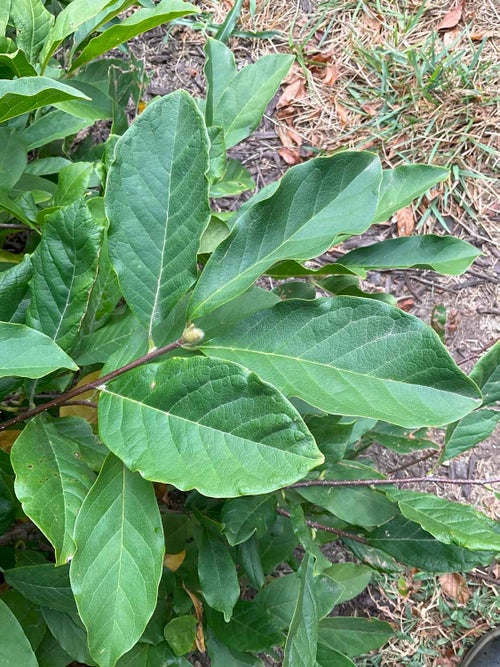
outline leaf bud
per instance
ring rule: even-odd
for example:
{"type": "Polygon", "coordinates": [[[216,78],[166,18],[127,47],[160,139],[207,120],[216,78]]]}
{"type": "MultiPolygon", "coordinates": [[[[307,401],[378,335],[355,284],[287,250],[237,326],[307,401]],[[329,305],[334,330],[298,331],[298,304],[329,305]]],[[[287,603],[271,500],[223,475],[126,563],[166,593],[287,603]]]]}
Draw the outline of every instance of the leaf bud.
{"type": "Polygon", "coordinates": [[[193,323],[186,326],[182,335],[182,340],[185,344],[194,345],[199,344],[204,337],[204,331],[197,327],[193,323]]]}

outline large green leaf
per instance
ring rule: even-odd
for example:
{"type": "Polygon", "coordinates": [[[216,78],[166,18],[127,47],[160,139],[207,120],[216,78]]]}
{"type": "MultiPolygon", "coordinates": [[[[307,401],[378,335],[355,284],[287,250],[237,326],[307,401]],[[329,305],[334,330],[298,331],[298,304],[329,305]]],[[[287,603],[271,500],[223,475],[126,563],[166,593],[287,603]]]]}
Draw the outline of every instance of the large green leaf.
{"type": "Polygon", "coordinates": [[[48,336],[21,324],[0,322],[0,356],[1,360],[0,377],[16,376],[32,378],[39,378],[61,368],[77,370],[78,368],[70,357],[48,336]]]}
{"type": "Polygon", "coordinates": [[[202,349],[207,355],[241,363],[275,385],[288,396],[295,396],[322,410],[336,414],[370,417],[409,427],[444,424],[463,416],[481,403],[477,387],[458,368],[435,333],[420,320],[398,309],[377,301],[342,296],[337,298],[312,301],[285,301],[267,310],[248,317],[217,337],[203,344],[202,349]]]}
{"type": "Polygon", "coordinates": [[[87,335],[82,337],[75,358],[80,365],[88,365],[98,363],[105,363],[112,354],[121,347],[140,326],[139,320],[128,310],[123,316],[118,319],[111,322],[87,335]]]}
{"type": "Polygon", "coordinates": [[[89,41],[79,55],[72,63],[71,70],[75,69],[136,36],[174,19],[200,11],[196,7],[182,0],[162,0],[152,8],[140,9],[131,15],[110,27],[89,41]]]}
{"type": "Polygon", "coordinates": [[[287,55],[275,54],[262,57],[256,62],[248,65],[237,72],[229,48],[212,39],[206,48],[207,60],[205,71],[208,83],[207,108],[207,125],[219,126],[223,128],[226,148],[230,148],[250,135],[260,121],[267,105],[277,91],[280,83],[290,68],[294,58],[287,55]]]}
{"type": "Polygon", "coordinates": [[[259,652],[269,649],[282,641],[282,634],[273,627],[269,613],[254,603],[241,599],[236,605],[231,620],[227,624],[222,614],[207,608],[206,614],[210,630],[214,632],[218,639],[231,648],[241,651],[259,652]]]}
{"type": "Polygon", "coordinates": [[[482,403],[483,407],[500,401],[500,341],[497,341],[488,351],[486,354],[481,357],[472,370],[470,374],[470,378],[475,381],[481,390],[483,399],[482,403]]]}
{"type": "Polygon", "coordinates": [[[87,496],[79,513],[74,534],[77,550],[70,567],[71,584],[80,615],[87,629],[90,654],[101,667],[113,667],[120,656],[127,652],[137,642],[154,610],[162,568],[164,546],[161,520],[152,485],[135,473],[129,471],[118,459],[111,455],[107,459],[96,482],[87,496]]]}
{"type": "Polygon", "coordinates": [[[335,606],[353,598],[360,594],[366,587],[370,581],[373,570],[367,566],[350,563],[336,563],[323,572],[323,576],[328,577],[335,592],[335,606]]]}
{"type": "Polygon", "coordinates": [[[78,98],[87,99],[85,95],[73,87],[43,76],[31,76],[13,80],[0,80],[0,122],[25,114],[38,108],[59,102],[78,98]]]}
{"type": "Polygon", "coordinates": [[[196,318],[211,311],[245,291],[261,275],[277,262],[287,259],[305,260],[323,253],[342,235],[358,234],[366,230],[371,223],[378,198],[378,190],[381,178],[381,166],[377,157],[368,152],[343,152],[328,158],[318,158],[292,168],[285,175],[272,195],[265,199],[248,202],[238,214],[232,232],[216,249],[208,261],[195,288],[190,306],[190,318],[196,318]]]}
{"type": "Polygon", "coordinates": [[[191,667],[191,663],[184,658],[175,656],[167,643],[164,641],[155,645],[148,643],[139,643],[130,651],[120,658],[116,667],[191,667]]]}
{"type": "MultiPolygon", "coordinates": [[[[210,658],[212,667],[264,667],[264,663],[258,658],[248,653],[242,653],[226,646],[215,638],[212,634],[209,634],[207,640],[207,652],[210,658]]],[[[142,667],[142,665],[137,666],[142,667]]]]}
{"type": "Polygon", "coordinates": [[[33,650],[36,651],[46,631],[46,625],[39,607],[25,598],[19,593],[12,589],[2,594],[2,601],[8,606],[19,622],[33,650]]]}
{"type": "MultiPolygon", "coordinates": [[[[68,206],[76,202],[84,199],[89,184],[90,178],[94,170],[94,164],[89,162],[77,162],[68,165],[62,168],[59,173],[57,186],[53,196],[53,206],[68,206]]],[[[98,227],[93,220],[93,227],[98,227]]],[[[48,227],[44,226],[44,230],[48,227]]]]}
{"type": "Polygon", "coordinates": [[[32,275],[32,267],[29,255],[25,255],[22,262],[4,271],[0,272],[0,321],[4,322],[23,323],[29,303],[29,281],[32,275]]]}
{"type": "Polygon", "coordinates": [[[42,607],[42,613],[46,623],[50,631],[64,651],[71,656],[72,660],[80,662],[86,665],[96,665],[89,652],[87,638],[87,633],[77,613],[64,612],[45,607],[42,607]]]}
{"type": "MultiPolygon", "coordinates": [[[[24,130],[22,136],[26,143],[28,150],[32,150],[48,144],[53,141],[63,139],[78,132],[91,124],[89,120],[78,118],[59,110],[54,110],[40,117],[24,130]]],[[[32,165],[37,164],[39,160],[29,164],[32,165]]]]}
{"type": "Polygon", "coordinates": [[[394,633],[390,624],[379,620],[356,617],[344,617],[339,616],[323,619],[320,623],[318,644],[318,651],[319,657],[327,653],[327,649],[333,649],[349,656],[354,657],[381,647],[394,633]]]}
{"type": "Polygon", "coordinates": [[[440,273],[450,275],[459,275],[468,269],[471,264],[481,253],[470,244],[458,238],[450,236],[439,236],[429,235],[389,239],[372,245],[358,248],[342,256],[341,265],[354,269],[361,268],[369,270],[380,269],[413,268],[432,269],[440,273]]]}
{"type": "Polygon", "coordinates": [[[230,620],[234,606],[239,599],[240,591],[238,576],[235,564],[230,554],[228,546],[221,540],[204,530],[200,541],[198,561],[198,573],[202,592],[206,602],[212,608],[222,612],[226,622],[230,620]]]}
{"type": "Polygon", "coordinates": [[[500,419],[500,411],[488,409],[479,409],[470,413],[457,422],[449,425],[447,429],[444,448],[440,456],[440,460],[446,461],[457,456],[470,449],[490,436],[494,431],[500,419]]]}
{"type": "Polygon", "coordinates": [[[0,127],[0,144],[2,148],[0,155],[0,190],[7,192],[12,189],[24,172],[27,162],[27,150],[25,142],[22,137],[13,130],[6,127],[0,127]]]}
{"type": "Polygon", "coordinates": [[[293,615],[285,645],[283,667],[294,667],[299,664],[303,667],[315,667],[318,636],[318,625],[319,617],[316,596],[314,588],[313,559],[306,552],[298,572],[299,582],[298,594],[293,615]]]}
{"type": "Polygon", "coordinates": [[[9,528],[16,518],[16,500],[13,489],[12,481],[4,472],[0,470],[0,536],[9,528]]]}
{"type": "Polygon", "coordinates": [[[384,170],[378,205],[374,219],[374,223],[387,221],[396,211],[406,206],[415,198],[424,193],[435,184],[446,179],[449,175],[449,171],[445,168],[426,165],[402,165],[393,169],[384,170]]]}
{"type": "MultiPolygon", "coordinates": [[[[461,572],[468,571],[479,565],[488,565],[496,555],[490,551],[472,551],[459,547],[454,544],[444,544],[436,539],[428,532],[424,530],[416,523],[400,516],[373,531],[367,538],[370,545],[369,549],[380,549],[389,554],[402,563],[430,572],[461,572]]],[[[353,543],[354,549],[357,544],[353,543]]]]}
{"type": "Polygon", "coordinates": [[[40,415],[28,423],[14,444],[11,453],[11,461],[16,475],[15,490],[25,512],[50,540],[56,550],[56,564],[64,564],[74,556],[75,546],[73,539],[74,524],[81,505],[95,479],[95,473],[81,460],[80,441],[93,440],[90,426],[81,418],[61,418],[56,421],[44,415],[40,415]]]}
{"type": "Polygon", "coordinates": [[[0,665],[7,667],[13,665],[17,665],[25,667],[38,667],[38,663],[31,646],[21,626],[15,616],[6,604],[0,598],[0,627],[2,627],[2,639],[0,642],[0,665]]]}
{"type": "Polygon", "coordinates": [[[196,257],[201,235],[209,220],[207,171],[208,167],[208,141],[202,117],[191,97],[182,90],[153,102],[116,144],[115,161],[110,169],[106,197],[106,206],[110,223],[109,252],[126,300],[152,337],[153,327],[164,319],[193,283],[197,272],[196,257]]]}
{"type": "Polygon", "coordinates": [[[309,470],[322,461],[322,457],[299,415],[289,402],[273,388],[239,365],[198,357],[172,359],[140,368],[105,386],[99,402],[99,420],[101,437],[108,447],[133,470],[138,470],[145,478],[172,484],[183,490],[197,488],[203,495],[225,497],[264,493],[287,485],[303,477],[309,470]]]}
{"type": "Polygon", "coordinates": [[[0,79],[11,79],[37,75],[37,71],[29,61],[24,51],[16,47],[15,42],[9,38],[0,37],[0,79]]]}
{"type": "Polygon", "coordinates": [[[11,7],[10,18],[16,30],[16,42],[19,48],[25,52],[30,62],[34,65],[37,63],[37,57],[43,46],[45,40],[54,22],[54,16],[45,8],[42,0],[11,0],[11,7]]]}
{"type": "Polygon", "coordinates": [[[483,550],[500,551],[500,526],[494,521],[476,510],[472,506],[460,504],[431,494],[399,489],[395,489],[387,492],[389,497],[397,502],[403,515],[410,520],[418,524],[445,544],[455,544],[461,547],[477,550],[483,550]]]}
{"type": "Polygon", "coordinates": [[[18,567],[4,572],[5,579],[9,585],[18,591],[29,600],[39,605],[60,611],[71,612],[77,612],[69,579],[69,566],[56,567],[52,564],[40,564],[28,566],[18,567]]]}
{"type": "Polygon", "coordinates": [[[38,661],[39,667],[65,667],[72,662],[71,656],[61,647],[50,631],[47,631],[36,651],[36,657],[38,661]]]}
{"type": "Polygon", "coordinates": [[[104,228],[100,221],[93,217],[85,202],[81,199],[72,205],[59,210],[47,217],[41,241],[32,256],[33,276],[31,283],[31,302],[28,313],[28,323],[52,338],[64,349],[71,350],[78,337],[89,299],[89,294],[97,276],[98,262],[102,244],[104,228]]]}

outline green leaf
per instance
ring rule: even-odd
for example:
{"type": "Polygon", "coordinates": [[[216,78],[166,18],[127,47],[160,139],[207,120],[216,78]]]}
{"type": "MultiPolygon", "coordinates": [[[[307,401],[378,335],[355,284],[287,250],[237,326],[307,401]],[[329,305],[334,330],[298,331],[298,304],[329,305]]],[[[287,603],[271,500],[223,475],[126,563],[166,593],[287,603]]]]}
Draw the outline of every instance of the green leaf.
{"type": "Polygon", "coordinates": [[[101,437],[108,447],[133,470],[138,470],[145,478],[172,484],[182,490],[196,488],[205,495],[223,497],[264,493],[287,485],[301,478],[322,459],[302,420],[291,404],[272,387],[240,366],[198,357],[170,359],[162,363],[146,365],[107,385],[99,400],[99,420],[101,437]]]}
{"type": "Polygon", "coordinates": [[[376,619],[369,619],[357,617],[344,617],[338,616],[324,619],[320,623],[319,629],[318,650],[320,664],[322,655],[327,654],[328,649],[333,649],[349,656],[354,657],[381,647],[395,634],[390,624],[376,619]]]}
{"type": "Polygon", "coordinates": [[[82,337],[75,358],[80,365],[88,365],[98,363],[105,363],[112,354],[121,347],[140,326],[140,322],[129,310],[121,317],[87,335],[82,337]]]}
{"type": "Polygon", "coordinates": [[[427,429],[421,429],[410,431],[406,429],[381,422],[377,422],[374,428],[370,429],[364,437],[365,441],[375,442],[400,454],[405,454],[429,448],[437,449],[438,445],[434,442],[426,438],[427,433],[427,429]]]}
{"type": "Polygon", "coordinates": [[[299,664],[304,667],[315,667],[318,637],[318,625],[319,617],[314,587],[313,560],[306,552],[298,572],[299,586],[297,599],[285,646],[283,667],[294,667],[299,664]]]}
{"type": "Polygon", "coordinates": [[[199,546],[198,573],[202,592],[207,604],[214,609],[223,613],[226,623],[230,620],[234,606],[239,599],[240,589],[236,567],[230,554],[228,546],[221,540],[212,535],[204,529],[199,546]]]}
{"type": "Polygon", "coordinates": [[[317,665],[320,667],[355,667],[355,663],[349,658],[338,651],[329,647],[327,647],[321,644],[318,644],[317,659],[317,665]]]}
{"type": "Polygon", "coordinates": [[[23,506],[25,512],[50,540],[56,550],[56,564],[64,564],[73,557],[75,549],[73,534],[76,517],[83,501],[95,479],[95,474],[81,459],[79,440],[91,437],[90,427],[84,420],[76,418],[61,418],[56,421],[44,415],[40,415],[28,423],[14,444],[11,453],[11,460],[16,476],[16,494],[23,506]]]}
{"type": "Polygon", "coordinates": [[[79,80],[78,78],[72,78],[71,85],[85,95],[88,99],[80,99],[61,102],[54,105],[57,109],[83,119],[87,120],[89,124],[98,120],[107,120],[112,118],[113,114],[113,102],[107,93],[102,91],[99,87],[79,80]]]}
{"type": "Polygon", "coordinates": [[[0,127],[0,144],[2,148],[0,155],[0,190],[7,192],[13,188],[23,173],[27,163],[27,150],[26,145],[22,137],[13,130],[7,127],[0,127]]]}
{"type": "Polygon", "coordinates": [[[65,667],[72,662],[71,656],[61,647],[50,631],[47,631],[36,651],[36,659],[37,657],[39,667],[65,667]]]}
{"type": "Polygon", "coordinates": [[[212,216],[208,226],[205,230],[200,240],[199,254],[211,254],[215,249],[230,233],[228,226],[224,221],[213,215],[212,216]]]}
{"type": "Polygon", "coordinates": [[[0,536],[4,533],[16,519],[16,499],[13,492],[12,485],[12,481],[0,470],[0,536]]]}
{"type": "Polygon", "coordinates": [[[166,640],[177,656],[181,656],[193,650],[195,646],[195,642],[197,629],[197,621],[195,617],[191,615],[179,616],[173,619],[165,626],[164,635],[166,640]]]}
{"type": "Polygon", "coordinates": [[[116,148],[115,160],[109,172],[106,200],[107,213],[110,221],[109,252],[125,297],[130,307],[148,330],[151,338],[154,325],[162,321],[194,282],[197,273],[196,256],[202,232],[209,221],[208,184],[205,175],[208,169],[208,142],[202,118],[193,101],[185,92],[179,91],[151,103],[118,142],[116,148]]]}
{"type": "Polygon", "coordinates": [[[341,423],[342,417],[335,415],[309,415],[304,418],[307,426],[314,438],[319,448],[325,457],[325,465],[330,466],[335,465],[342,459],[349,445],[354,426],[354,420],[349,423],[341,423]]]}
{"type": "Polygon", "coordinates": [[[32,257],[34,274],[31,283],[31,302],[28,314],[28,323],[52,338],[64,349],[71,350],[77,340],[86,311],[90,292],[97,276],[98,262],[103,240],[103,226],[92,215],[84,201],[80,200],[69,206],[59,210],[47,217],[41,241],[32,257]]]}
{"type": "Polygon", "coordinates": [[[500,341],[497,341],[478,361],[470,373],[470,377],[481,389],[483,399],[482,404],[484,406],[494,403],[500,400],[500,341]]]}
{"type": "MultiPolygon", "coordinates": [[[[76,162],[62,168],[59,173],[57,187],[53,196],[53,205],[62,207],[70,205],[84,198],[88,188],[90,178],[94,170],[94,164],[86,162],[76,162]]],[[[46,229],[48,227],[44,226],[44,234],[46,229]]],[[[96,226],[94,221],[93,225],[96,226]]]]}
{"type": "Polygon", "coordinates": [[[212,634],[209,634],[207,640],[208,655],[209,655],[212,667],[264,667],[264,663],[259,659],[248,653],[242,653],[226,646],[215,638],[212,634]]]}
{"type": "Polygon", "coordinates": [[[29,284],[32,274],[32,269],[31,260],[29,255],[25,255],[22,262],[4,271],[0,272],[0,321],[4,322],[23,323],[29,303],[29,284]]]}
{"type": "Polygon", "coordinates": [[[259,540],[259,552],[263,569],[266,574],[271,574],[277,565],[289,559],[297,546],[298,540],[293,530],[292,524],[289,518],[279,515],[274,524],[266,535],[259,540]]]}
{"type": "Polygon", "coordinates": [[[253,370],[288,396],[295,396],[327,412],[375,418],[407,427],[446,424],[466,414],[481,403],[477,387],[458,368],[435,333],[419,319],[381,302],[342,296],[331,299],[281,302],[272,308],[244,319],[224,333],[200,346],[206,355],[240,363],[253,370]]]}
{"type": "Polygon", "coordinates": [[[314,267],[310,267],[293,260],[288,260],[276,264],[266,271],[266,275],[275,278],[282,279],[290,277],[313,276],[318,277],[334,275],[356,275],[362,278],[366,277],[366,273],[364,269],[356,268],[348,268],[336,262],[324,265],[318,268],[314,267]]]}
{"type": "Polygon", "coordinates": [[[239,545],[238,552],[238,561],[248,579],[251,586],[258,590],[265,584],[265,574],[262,565],[259,549],[258,541],[254,534],[248,539],[239,545]]]}
{"type": "Polygon", "coordinates": [[[479,409],[470,413],[457,422],[449,425],[446,432],[445,443],[444,449],[441,453],[440,460],[445,461],[453,458],[469,450],[490,436],[494,432],[497,425],[500,420],[500,412],[489,409],[479,409]]]}
{"type": "Polygon", "coordinates": [[[189,313],[191,320],[211,311],[242,293],[262,274],[280,260],[291,259],[304,260],[322,254],[342,235],[358,234],[367,229],[371,222],[377,201],[381,172],[379,159],[367,152],[346,152],[327,158],[318,158],[292,168],[285,175],[274,193],[260,201],[261,194],[248,202],[240,209],[231,233],[214,251],[207,263],[193,293],[189,313]]]}
{"type": "Polygon", "coordinates": [[[386,492],[389,498],[397,502],[402,514],[408,519],[417,523],[439,540],[447,544],[456,544],[461,547],[477,550],[487,550],[496,551],[500,550],[500,528],[497,523],[475,509],[471,506],[461,504],[430,494],[398,489],[394,489],[386,492]]]}
{"type": "Polygon", "coordinates": [[[397,300],[393,295],[383,292],[365,292],[360,289],[359,284],[359,277],[350,275],[339,275],[315,281],[315,284],[323,290],[330,292],[331,294],[353,296],[364,298],[368,298],[382,301],[393,306],[397,306],[397,300]]]}
{"type": "Polygon", "coordinates": [[[33,650],[36,651],[46,631],[46,625],[39,607],[26,599],[15,590],[10,589],[2,595],[2,600],[16,617],[22,628],[33,650]]]}
{"type": "Polygon", "coordinates": [[[50,157],[40,158],[29,163],[25,169],[25,173],[28,174],[40,176],[44,176],[59,173],[62,168],[71,164],[70,160],[63,157],[58,157],[56,156],[50,157]]]}
{"type": "Polygon", "coordinates": [[[215,39],[219,40],[225,44],[231,35],[232,35],[240,16],[243,3],[243,0],[235,0],[234,4],[228,12],[224,20],[219,26],[215,35],[215,39]]]}
{"type": "Polygon", "coordinates": [[[141,9],[105,30],[87,43],[82,51],[72,63],[70,71],[96,58],[106,52],[130,40],[134,37],[167,22],[183,16],[198,13],[198,8],[182,0],[162,0],[153,8],[141,9]]]}
{"type": "Polygon", "coordinates": [[[373,220],[374,223],[383,222],[387,220],[397,211],[406,206],[414,199],[425,192],[435,184],[446,179],[449,175],[449,170],[441,167],[435,167],[427,165],[402,165],[393,169],[384,170],[379,200],[375,216],[373,220]]]}
{"type": "Polygon", "coordinates": [[[366,587],[369,584],[373,571],[370,567],[365,566],[352,563],[339,563],[333,565],[322,573],[327,577],[333,585],[335,592],[335,605],[341,604],[358,596],[366,587]]]}
{"type": "Polygon", "coordinates": [[[222,614],[206,608],[207,623],[218,639],[231,648],[241,651],[259,652],[267,650],[282,642],[282,634],[273,628],[270,615],[252,602],[241,600],[236,604],[231,620],[226,623],[222,614]]]}
{"type": "MultiPolygon", "coordinates": [[[[71,135],[77,134],[81,130],[89,126],[91,122],[85,119],[78,118],[74,116],[58,110],[54,110],[40,117],[23,131],[22,136],[26,143],[28,150],[33,150],[57,140],[63,139],[71,135]]],[[[29,165],[37,164],[40,161],[37,161],[29,165]]]]}
{"type": "Polygon", "coordinates": [[[274,498],[264,495],[238,498],[227,501],[224,505],[221,516],[221,521],[225,524],[224,529],[224,533],[230,545],[234,546],[245,541],[255,534],[259,537],[265,534],[274,523],[276,516],[274,498]]]}
{"type": "Polygon", "coordinates": [[[204,49],[206,56],[204,70],[207,83],[207,93],[205,109],[206,123],[209,127],[214,125],[215,112],[225,89],[237,73],[237,69],[234,57],[232,51],[219,40],[208,38],[204,49]]]}
{"type": "Polygon", "coordinates": [[[1,6],[0,4],[0,37],[5,35],[10,14],[11,4],[11,0],[5,0],[1,6]]]}
{"type": "Polygon", "coordinates": [[[16,30],[16,42],[19,48],[25,52],[29,60],[33,65],[37,64],[37,58],[44,44],[46,38],[54,22],[54,17],[44,6],[43,0],[11,0],[11,7],[10,18],[16,30]]]}
{"type": "Polygon", "coordinates": [[[9,38],[0,37],[0,79],[11,79],[37,75],[37,71],[30,63],[25,52],[16,47],[15,42],[9,38]]]}
{"type": "Polygon", "coordinates": [[[21,626],[16,618],[7,605],[0,598],[0,625],[2,628],[2,640],[0,643],[0,664],[7,666],[12,665],[19,665],[25,667],[38,667],[38,663],[32,648],[25,635],[21,626]]]}
{"type": "Polygon", "coordinates": [[[2,363],[0,370],[0,378],[10,376],[28,377],[33,379],[42,377],[56,370],[63,368],[78,370],[78,368],[70,357],[48,336],[21,324],[0,322],[0,356],[2,363]]]}
{"type": "Polygon", "coordinates": [[[145,643],[138,643],[133,649],[120,658],[116,667],[191,667],[191,664],[184,658],[175,656],[166,642],[162,642],[156,645],[145,643]]]}
{"type": "MultiPolygon", "coordinates": [[[[257,126],[263,115],[268,104],[276,92],[282,80],[289,70],[294,60],[293,56],[278,54],[272,54],[261,58],[256,62],[248,65],[239,71],[231,78],[226,78],[224,88],[222,78],[231,73],[230,56],[222,56],[225,67],[213,89],[213,112],[212,125],[223,127],[224,132],[226,148],[230,148],[250,135],[257,126]]],[[[216,63],[221,59],[219,46],[216,63]]],[[[212,46],[211,55],[215,54],[212,46]]],[[[207,118],[207,124],[211,123],[207,118]]]]}
{"type": "Polygon", "coordinates": [[[278,295],[281,300],[292,299],[301,299],[312,300],[316,298],[316,287],[309,282],[301,281],[288,281],[276,286],[272,291],[278,295]]]}
{"type": "Polygon", "coordinates": [[[311,532],[310,528],[307,524],[303,509],[300,504],[296,503],[290,506],[290,518],[294,532],[300,542],[306,553],[311,555],[314,560],[314,573],[319,574],[331,566],[330,560],[324,555],[320,549],[319,543],[315,541],[316,534],[311,532]]]}
{"type": "Polygon", "coordinates": [[[421,528],[418,524],[401,517],[397,517],[387,524],[378,528],[367,536],[371,549],[375,547],[384,551],[392,556],[400,562],[429,572],[466,572],[479,565],[488,565],[494,557],[494,553],[483,551],[479,552],[461,548],[453,544],[443,544],[421,528]]]}
{"type": "Polygon", "coordinates": [[[20,592],[24,597],[38,605],[65,612],[76,612],[74,599],[69,580],[69,566],[56,567],[52,564],[35,565],[20,567],[4,571],[5,579],[10,586],[20,592]]]}
{"type": "Polygon", "coordinates": [[[239,195],[243,192],[255,188],[255,183],[249,171],[243,166],[239,160],[233,159],[227,160],[225,169],[221,177],[218,181],[211,185],[210,190],[210,196],[216,198],[239,195]]]}
{"type": "Polygon", "coordinates": [[[91,657],[88,649],[87,640],[87,633],[84,626],[76,613],[71,613],[63,612],[48,608],[42,608],[42,613],[45,620],[50,631],[64,651],[74,660],[92,666],[97,664],[91,657]]]}
{"type": "Polygon", "coordinates": [[[86,99],[86,96],[76,89],[53,79],[41,76],[31,76],[13,80],[0,80],[0,122],[19,116],[44,106],[71,99],[86,99]]]}
{"type": "Polygon", "coordinates": [[[341,264],[354,269],[359,267],[368,270],[410,268],[432,269],[442,274],[451,275],[459,275],[466,271],[473,262],[481,253],[473,246],[459,238],[448,236],[438,236],[430,234],[421,236],[394,238],[353,250],[342,256],[341,264]]]}
{"type": "Polygon", "coordinates": [[[133,647],[143,632],[155,608],[162,567],[164,548],[161,520],[152,485],[128,469],[111,454],[106,460],[96,482],[85,499],[77,519],[74,535],[77,550],[70,567],[71,584],[81,619],[87,628],[90,653],[101,667],[113,667],[121,655],[133,647]]]}

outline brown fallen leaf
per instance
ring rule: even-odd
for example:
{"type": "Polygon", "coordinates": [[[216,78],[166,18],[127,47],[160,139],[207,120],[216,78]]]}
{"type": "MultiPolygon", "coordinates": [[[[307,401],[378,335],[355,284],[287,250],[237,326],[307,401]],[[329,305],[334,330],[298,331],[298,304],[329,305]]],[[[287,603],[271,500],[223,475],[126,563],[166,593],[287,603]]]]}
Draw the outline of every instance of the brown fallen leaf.
{"type": "Polygon", "coordinates": [[[361,109],[370,116],[376,116],[379,111],[381,107],[382,102],[373,101],[375,102],[369,102],[362,105],[361,104],[361,109]]]}
{"type": "Polygon", "coordinates": [[[411,236],[414,230],[415,224],[415,220],[413,210],[411,206],[408,206],[401,209],[396,213],[397,229],[397,233],[399,237],[407,236],[411,236]]]}
{"type": "Polygon", "coordinates": [[[440,585],[443,593],[460,604],[465,605],[470,598],[471,594],[464,577],[458,573],[445,573],[439,577],[440,585]]]}
{"type": "Polygon", "coordinates": [[[348,120],[347,111],[345,107],[336,100],[335,99],[334,105],[337,118],[341,126],[344,127],[348,124],[348,120]]]}
{"type": "Polygon", "coordinates": [[[397,305],[400,309],[406,312],[407,312],[411,311],[414,307],[414,300],[411,296],[407,298],[398,300],[397,305]]]}
{"type": "Polygon", "coordinates": [[[189,596],[193,604],[197,621],[196,646],[198,651],[202,653],[206,652],[202,620],[203,620],[203,606],[201,600],[183,584],[183,588],[189,596]]]}
{"type": "Polygon", "coordinates": [[[298,151],[299,150],[295,150],[285,147],[278,149],[278,153],[285,163],[292,166],[301,163],[302,159],[298,151]]]}
{"type": "Polygon", "coordinates": [[[164,565],[172,572],[174,572],[181,566],[185,559],[186,555],[186,551],[182,549],[182,551],[176,554],[165,554],[164,559],[164,565]]]}
{"type": "Polygon", "coordinates": [[[470,36],[471,40],[474,41],[482,41],[485,39],[489,39],[489,38],[494,36],[494,33],[495,34],[493,30],[480,30],[473,32],[470,36]]]}
{"type": "Polygon", "coordinates": [[[306,96],[305,79],[302,77],[297,77],[283,88],[283,91],[277,103],[277,109],[289,106],[302,99],[306,96]]]}
{"type": "Polygon", "coordinates": [[[444,31],[443,38],[443,43],[447,50],[449,50],[453,47],[458,47],[461,31],[458,27],[445,32],[444,31]]]}
{"type": "Polygon", "coordinates": [[[444,30],[448,30],[457,26],[462,17],[463,9],[463,2],[459,2],[455,7],[448,11],[442,20],[437,27],[438,31],[444,30]]]}
{"type": "Polygon", "coordinates": [[[277,129],[277,133],[283,146],[287,148],[293,149],[301,146],[303,141],[301,136],[291,127],[283,125],[279,125],[277,129]]]}
{"type": "Polygon", "coordinates": [[[323,80],[326,85],[333,86],[340,77],[340,73],[336,65],[332,63],[328,65],[324,68],[323,80]]]}

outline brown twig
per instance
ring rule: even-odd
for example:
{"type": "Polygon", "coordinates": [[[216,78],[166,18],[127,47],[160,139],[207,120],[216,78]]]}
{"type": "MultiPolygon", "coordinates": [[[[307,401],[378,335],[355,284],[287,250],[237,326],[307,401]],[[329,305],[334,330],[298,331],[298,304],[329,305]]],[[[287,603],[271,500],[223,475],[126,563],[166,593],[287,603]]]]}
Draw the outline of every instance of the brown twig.
{"type": "Polygon", "coordinates": [[[500,483],[500,477],[496,478],[471,480],[469,479],[465,480],[444,478],[440,477],[411,477],[413,478],[399,479],[392,478],[382,479],[338,480],[328,480],[322,479],[312,480],[308,480],[292,484],[287,488],[302,488],[322,486],[327,487],[349,487],[364,486],[387,485],[395,484],[396,485],[402,485],[426,482],[457,485],[484,485],[500,483]]]}
{"type": "Polygon", "coordinates": [[[411,467],[428,459],[439,454],[441,452],[438,450],[432,450],[424,455],[392,469],[388,471],[390,475],[401,471],[411,467]]]}
{"type": "MultiPolygon", "coordinates": [[[[344,537],[363,544],[368,544],[367,540],[355,534],[351,533],[322,524],[313,520],[305,519],[305,523],[309,526],[317,529],[334,534],[339,537],[344,537]]],[[[290,519],[290,512],[281,508],[277,508],[276,511],[280,514],[290,519]]]]}
{"type": "Polygon", "coordinates": [[[64,404],[76,397],[92,389],[99,389],[108,382],[125,373],[183,345],[183,339],[178,339],[172,343],[153,350],[139,358],[99,378],[95,381],[87,383],[62,394],[55,398],[23,413],[10,420],[0,424],[0,432],[11,426],[30,418],[47,410],[64,404]]]}
{"type": "Polygon", "coordinates": [[[22,224],[14,223],[0,223],[0,229],[17,230],[31,230],[32,232],[32,229],[26,225],[22,224]]]}

